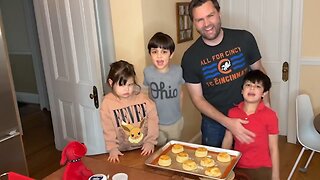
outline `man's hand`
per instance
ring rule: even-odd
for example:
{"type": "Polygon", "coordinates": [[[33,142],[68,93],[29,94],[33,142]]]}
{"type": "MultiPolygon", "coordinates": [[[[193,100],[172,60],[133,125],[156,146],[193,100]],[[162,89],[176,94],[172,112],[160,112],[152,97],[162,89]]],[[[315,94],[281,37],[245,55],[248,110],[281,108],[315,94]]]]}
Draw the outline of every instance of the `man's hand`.
{"type": "Polygon", "coordinates": [[[246,120],[239,119],[235,119],[231,121],[229,121],[233,123],[230,123],[228,129],[232,132],[233,136],[237,138],[241,143],[245,143],[248,144],[253,142],[254,140],[255,134],[252,132],[246,129],[242,126],[242,124],[246,124],[249,122],[246,120]]]}

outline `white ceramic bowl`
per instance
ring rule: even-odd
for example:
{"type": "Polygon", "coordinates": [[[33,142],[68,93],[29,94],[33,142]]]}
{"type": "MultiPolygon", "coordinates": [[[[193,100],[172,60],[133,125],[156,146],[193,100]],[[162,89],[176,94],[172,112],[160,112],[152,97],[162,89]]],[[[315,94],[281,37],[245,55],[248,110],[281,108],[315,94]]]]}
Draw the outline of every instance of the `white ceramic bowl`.
{"type": "Polygon", "coordinates": [[[112,180],[128,180],[128,175],[124,173],[118,173],[114,175],[113,174],[112,180]]]}

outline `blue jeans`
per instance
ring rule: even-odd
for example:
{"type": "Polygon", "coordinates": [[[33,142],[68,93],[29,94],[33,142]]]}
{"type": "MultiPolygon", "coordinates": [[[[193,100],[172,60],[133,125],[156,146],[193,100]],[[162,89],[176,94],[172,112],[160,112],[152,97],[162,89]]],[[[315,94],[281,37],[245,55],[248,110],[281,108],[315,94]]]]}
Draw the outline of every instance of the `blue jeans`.
{"type": "Polygon", "coordinates": [[[202,144],[214,147],[221,147],[222,143],[225,133],[225,127],[223,126],[219,123],[214,120],[210,119],[206,117],[203,117],[202,120],[201,128],[202,136],[202,144]]]}

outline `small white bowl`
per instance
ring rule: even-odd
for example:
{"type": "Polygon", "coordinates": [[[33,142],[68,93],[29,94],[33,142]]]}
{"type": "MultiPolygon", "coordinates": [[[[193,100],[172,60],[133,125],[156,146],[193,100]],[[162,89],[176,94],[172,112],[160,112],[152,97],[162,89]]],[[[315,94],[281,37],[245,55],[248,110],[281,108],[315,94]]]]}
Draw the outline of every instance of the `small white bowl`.
{"type": "Polygon", "coordinates": [[[112,180],[128,180],[128,175],[124,173],[116,173],[118,174],[114,174],[112,178],[112,180]]]}

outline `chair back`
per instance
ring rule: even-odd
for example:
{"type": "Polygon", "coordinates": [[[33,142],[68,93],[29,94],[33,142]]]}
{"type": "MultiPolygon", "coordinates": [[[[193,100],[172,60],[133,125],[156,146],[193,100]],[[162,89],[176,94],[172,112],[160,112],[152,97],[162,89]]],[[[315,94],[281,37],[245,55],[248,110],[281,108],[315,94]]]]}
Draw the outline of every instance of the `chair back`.
{"type": "Polygon", "coordinates": [[[313,122],[314,118],[314,114],[311,102],[309,96],[305,94],[302,94],[297,96],[296,101],[296,107],[297,133],[298,141],[304,146],[308,147],[309,148],[314,146],[312,144],[320,140],[314,139],[318,133],[315,129],[313,122]]]}

